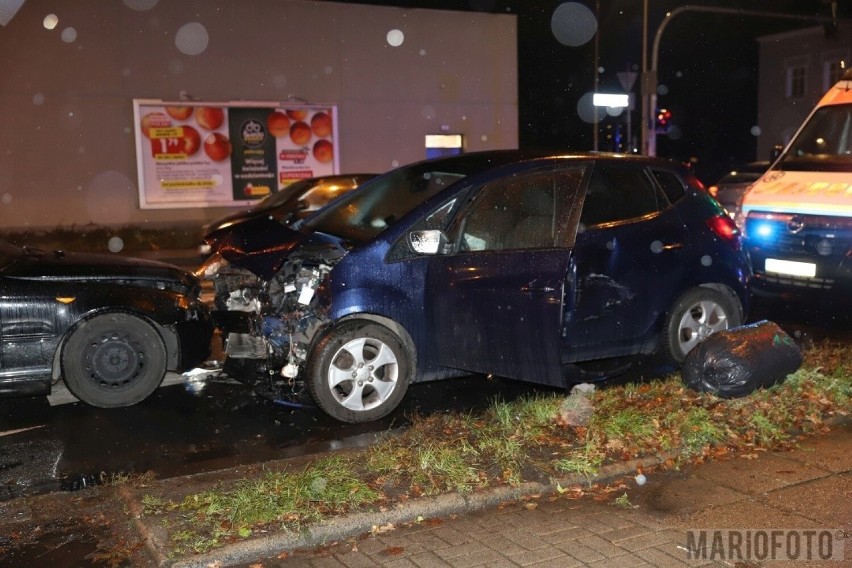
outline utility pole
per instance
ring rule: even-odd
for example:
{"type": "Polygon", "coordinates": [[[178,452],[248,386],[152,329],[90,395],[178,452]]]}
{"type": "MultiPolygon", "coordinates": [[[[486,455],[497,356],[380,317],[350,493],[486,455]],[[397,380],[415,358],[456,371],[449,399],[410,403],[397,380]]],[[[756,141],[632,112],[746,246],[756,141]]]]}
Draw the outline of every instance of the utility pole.
{"type": "MultiPolygon", "coordinates": [[[[599,47],[600,25],[600,1],[596,0],[595,9],[595,17],[597,21],[598,28],[595,33],[594,40],[594,57],[593,70],[594,74],[593,81],[593,93],[597,93],[599,85],[599,75],[598,71],[599,63],[599,47]]],[[[598,108],[593,106],[594,111],[593,118],[593,149],[596,153],[599,148],[599,136],[598,113],[598,108]]]]}
{"type": "Polygon", "coordinates": [[[649,124],[649,119],[654,114],[648,114],[648,110],[650,94],[648,90],[652,82],[649,80],[648,73],[647,40],[648,42],[648,4],[649,0],[643,0],[643,23],[641,79],[640,85],[641,101],[641,134],[640,153],[644,155],[655,155],[650,153],[647,146],[647,142],[649,138],[649,129],[652,125],[649,124]]]}

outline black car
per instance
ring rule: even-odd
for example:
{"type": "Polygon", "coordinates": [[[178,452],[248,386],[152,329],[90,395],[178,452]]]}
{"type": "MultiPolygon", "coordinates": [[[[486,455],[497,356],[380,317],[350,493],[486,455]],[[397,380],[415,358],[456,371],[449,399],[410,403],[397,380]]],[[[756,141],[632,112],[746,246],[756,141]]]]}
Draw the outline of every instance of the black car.
{"type": "MultiPolygon", "coordinates": [[[[359,174],[348,174],[321,176],[300,180],[289,185],[282,190],[269,195],[250,208],[227,215],[204,227],[203,231],[205,235],[220,229],[260,217],[268,217],[286,223],[304,218],[338,197],[356,188],[378,174],[361,173],[359,174]]],[[[210,247],[205,243],[200,246],[200,253],[204,256],[210,253],[210,247]]]]}
{"type": "Polygon", "coordinates": [[[0,241],[0,395],[47,395],[60,377],[77,398],[91,405],[104,408],[129,406],[145,399],[159,386],[167,370],[182,371],[196,366],[208,357],[213,329],[207,307],[200,300],[201,283],[195,276],[175,266],[158,262],[99,254],[71,253],[19,247],[0,241]]]}

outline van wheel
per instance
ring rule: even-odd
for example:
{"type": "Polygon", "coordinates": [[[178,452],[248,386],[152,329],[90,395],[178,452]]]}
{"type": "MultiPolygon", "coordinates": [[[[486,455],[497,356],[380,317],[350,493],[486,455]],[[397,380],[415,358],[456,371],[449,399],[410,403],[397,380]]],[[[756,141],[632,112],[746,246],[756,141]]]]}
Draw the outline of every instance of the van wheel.
{"type": "Polygon", "coordinates": [[[741,325],[740,316],[741,312],[728,296],[714,289],[699,287],[688,291],[674,303],[667,316],[664,327],[665,336],[664,347],[665,356],[677,363],[682,363],[688,353],[702,340],[713,333],[741,325]]]}
{"type": "Polygon", "coordinates": [[[412,374],[411,363],[412,359],[401,339],[386,327],[372,322],[347,322],[329,331],[316,346],[308,363],[306,379],[310,394],[319,407],[337,420],[352,423],[368,422],[384,417],[398,406],[405,394],[412,374]]]}

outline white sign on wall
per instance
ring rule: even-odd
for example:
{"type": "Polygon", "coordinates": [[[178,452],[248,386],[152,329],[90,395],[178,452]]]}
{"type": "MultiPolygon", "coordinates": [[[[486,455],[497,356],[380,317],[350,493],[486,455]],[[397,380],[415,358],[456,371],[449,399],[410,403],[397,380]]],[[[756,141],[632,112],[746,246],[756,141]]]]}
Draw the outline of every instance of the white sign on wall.
{"type": "Polygon", "coordinates": [[[339,173],[337,149],[337,109],[335,105],[316,105],[249,102],[214,103],[134,99],[133,103],[140,204],[142,209],[220,206],[246,206],[300,179],[339,173]]]}

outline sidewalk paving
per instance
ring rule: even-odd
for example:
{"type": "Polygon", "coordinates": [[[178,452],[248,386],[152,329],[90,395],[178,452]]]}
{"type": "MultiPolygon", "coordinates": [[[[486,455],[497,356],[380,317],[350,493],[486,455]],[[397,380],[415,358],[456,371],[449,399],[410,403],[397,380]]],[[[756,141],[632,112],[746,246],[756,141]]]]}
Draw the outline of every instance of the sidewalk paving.
{"type": "MultiPolygon", "coordinates": [[[[787,563],[733,562],[687,559],[687,529],[828,529],[852,535],[852,424],[848,420],[833,426],[830,433],[808,437],[794,451],[732,454],[728,459],[647,474],[647,483],[639,487],[634,478],[636,463],[615,464],[606,471],[625,480],[625,488],[611,495],[621,500],[569,499],[570,492],[543,492],[544,486],[531,484],[518,488],[485,491],[466,496],[452,495],[410,501],[384,512],[361,513],[335,519],[299,534],[271,533],[196,556],[170,558],[169,537],[154,517],[143,514],[143,499],[153,488],[128,484],[100,486],[76,493],[53,493],[0,502],[0,566],[116,566],[189,568],[360,567],[407,568],[536,567],[618,567],[737,566],[741,568],[776,566],[830,568],[852,565],[852,543],[836,540],[838,546],[846,545],[843,560],[787,563]],[[43,535],[39,550],[4,549],[19,535],[43,535]],[[119,564],[104,563],[111,547],[130,561],[119,564]],[[110,543],[80,547],[79,532],[110,543]],[[92,560],[92,551],[103,554],[99,562],[92,560]],[[76,532],[79,541],[73,541],[67,532],[76,532]]],[[[155,481],[158,489],[177,501],[226,479],[242,479],[261,474],[262,468],[247,466],[224,471],[155,481]]]]}

